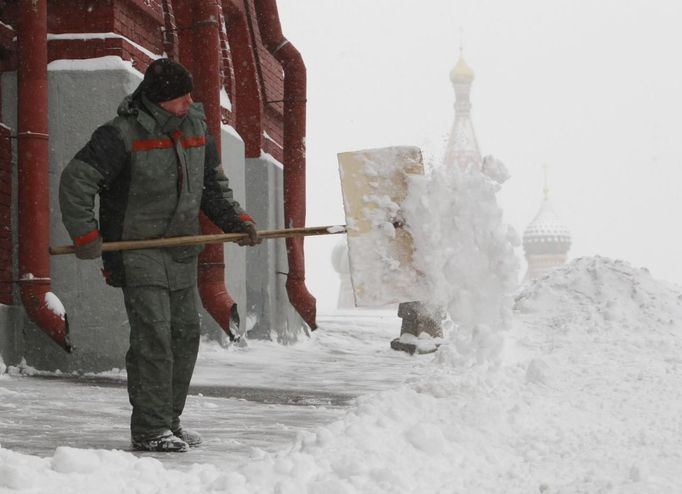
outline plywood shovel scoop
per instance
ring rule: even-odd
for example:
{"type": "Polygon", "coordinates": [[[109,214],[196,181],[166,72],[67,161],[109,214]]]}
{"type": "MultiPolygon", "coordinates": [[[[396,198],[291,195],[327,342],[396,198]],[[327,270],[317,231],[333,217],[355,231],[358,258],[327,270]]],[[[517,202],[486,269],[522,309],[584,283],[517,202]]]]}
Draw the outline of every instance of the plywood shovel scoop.
{"type": "Polygon", "coordinates": [[[405,224],[405,214],[411,181],[420,179],[424,174],[421,149],[411,146],[397,146],[340,153],[338,159],[346,218],[350,273],[356,307],[373,307],[424,299],[424,277],[414,264],[415,249],[410,226],[405,224]],[[400,225],[406,228],[395,228],[400,225]]]}

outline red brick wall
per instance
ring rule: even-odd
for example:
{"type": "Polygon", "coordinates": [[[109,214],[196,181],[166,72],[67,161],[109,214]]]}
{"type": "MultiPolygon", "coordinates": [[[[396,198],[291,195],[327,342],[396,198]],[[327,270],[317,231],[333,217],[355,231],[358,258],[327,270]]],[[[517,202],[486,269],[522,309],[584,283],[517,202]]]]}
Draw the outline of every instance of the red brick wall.
{"type": "Polygon", "coordinates": [[[47,9],[48,34],[88,32],[89,33],[112,32],[113,14],[113,0],[100,0],[96,1],[86,0],[48,0],[47,9]]]}
{"type": "Polygon", "coordinates": [[[264,145],[265,151],[273,155],[281,163],[283,159],[281,147],[283,143],[283,127],[282,123],[283,107],[283,72],[280,63],[272,56],[264,45],[259,32],[255,9],[253,0],[246,0],[248,8],[247,13],[256,48],[255,54],[263,99],[264,108],[263,117],[263,130],[269,138],[265,138],[264,145]]]}
{"type": "Polygon", "coordinates": [[[115,0],[114,7],[114,26],[113,31],[124,36],[154,53],[159,54],[164,53],[164,37],[162,28],[165,24],[160,0],[115,0]]]}
{"type": "MultiPolygon", "coordinates": [[[[164,46],[164,29],[170,19],[164,17],[163,3],[173,5],[173,0],[48,0],[48,33],[53,34],[98,33],[115,33],[129,39],[112,38],[98,39],[51,39],[48,45],[49,60],[66,59],[84,59],[113,55],[132,62],[142,73],[150,61],[150,57],[134,45],[138,44],[157,55],[168,51],[168,45],[164,46]]],[[[281,146],[283,142],[282,114],[283,108],[283,78],[281,66],[263,45],[258,28],[253,0],[228,0],[246,15],[256,63],[256,75],[263,104],[262,113],[262,128],[267,137],[258,136],[265,151],[282,160],[281,146]]],[[[230,69],[232,61],[232,51],[228,45],[222,55],[225,87],[235,107],[239,107],[236,100],[234,74],[230,69]]],[[[4,23],[12,25],[17,15],[18,2],[10,0],[0,0],[0,18],[4,23]]],[[[235,126],[235,114],[224,110],[223,120],[235,126]]],[[[0,70],[10,70],[9,59],[0,60],[0,70]]]]}
{"type": "MultiPolygon", "coordinates": [[[[233,63],[232,53],[230,49],[226,30],[225,21],[220,24],[220,39],[221,47],[222,69],[221,74],[223,87],[233,105],[232,109],[221,108],[222,123],[228,124],[234,127],[236,124],[236,116],[234,110],[234,104],[236,93],[235,88],[236,84],[233,63]]],[[[220,9],[223,16],[228,15],[223,10],[221,4],[220,9]]]]}
{"type": "MultiPolygon", "coordinates": [[[[164,18],[163,2],[173,7],[173,0],[48,0],[48,33],[53,34],[98,33],[115,33],[129,39],[112,38],[100,39],[51,39],[48,45],[48,56],[50,61],[61,59],[85,59],[113,55],[132,62],[142,73],[151,60],[147,54],[134,45],[137,44],[156,54],[168,53],[168,45],[164,45],[164,28],[168,27],[169,18],[164,18]]],[[[283,142],[282,114],[283,110],[283,78],[281,66],[263,45],[258,28],[253,0],[229,0],[246,18],[255,53],[256,75],[263,104],[262,113],[262,130],[268,137],[258,136],[265,151],[282,161],[281,147],[283,142]]],[[[234,74],[230,69],[233,51],[228,45],[222,54],[225,87],[235,107],[240,106],[236,100],[234,74]]],[[[11,26],[16,17],[18,1],[0,0],[0,20],[11,26]]],[[[235,125],[235,113],[225,110],[223,114],[223,122],[235,125]]],[[[0,59],[0,69],[8,69],[8,59],[3,65],[0,59]]]]}
{"type": "Polygon", "coordinates": [[[48,45],[50,61],[65,58],[83,59],[112,55],[119,56],[126,60],[142,61],[141,65],[146,66],[150,60],[142,51],[135,47],[134,42],[155,54],[164,53],[164,18],[160,0],[48,0],[48,34],[102,33],[103,37],[108,33],[114,33],[123,36],[132,42],[115,38],[101,39],[52,39],[48,45]]]}
{"type": "MultiPolygon", "coordinates": [[[[15,55],[16,45],[14,40],[16,34],[13,28],[4,21],[0,26],[0,72],[7,70],[13,70],[16,64],[16,53],[15,55]]],[[[2,8],[0,4],[0,13],[2,8]]]]}
{"type": "MultiPolygon", "coordinates": [[[[13,255],[11,209],[12,171],[11,161],[12,157],[11,149],[10,130],[6,127],[0,124],[0,304],[11,305],[13,301],[12,293],[13,285],[13,255]]],[[[12,27],[0,26],[0,72],[16,70],[16,44],[14,40],[16,33],[12,27]]],[[[16,26],[16,3],[0,0],[0,21],[9,26],[16,26]]],[[[3,102],[0,99],[0,113],[3,102]]]]}
{"type": "Polygon", "coordinates": [[[163,13],[160,0],[48,0],[48,33],[52,34],[67,33],[118,33],[143,46],[153,52],[159,54],[163,52],[163,33],[161,28],[164,24],[163,13]]]}
{"type": "Polygon", "coordinates": [[[0,304],[12,305],[12,247],[11,214],[11,152],[10,129],[0,125],[0,304]]]}
{"type": "Polygon", "coordinates": [[[96,58],[106,56],[116,56],[128,61],[133,61],[133,65],[141,72],[144,72],[151,59],[146,53],[140,50],[134,45],[122,38],[106,38],[102,39],[70,39],[66,40],[60,39],[53,39],[48,42],[48,60],[51,61],[62,59],[83,59],[96,58]]]}
{"type": "Polygon", "coordinates": [[[174,60],[179,60],[179,39],[177,31],[177,24],[175,18],[173,6],[171,0],[162,0],[162,4],[164,12],[164,30],[163,35],[164,49],[168,57],[174,60]]]}

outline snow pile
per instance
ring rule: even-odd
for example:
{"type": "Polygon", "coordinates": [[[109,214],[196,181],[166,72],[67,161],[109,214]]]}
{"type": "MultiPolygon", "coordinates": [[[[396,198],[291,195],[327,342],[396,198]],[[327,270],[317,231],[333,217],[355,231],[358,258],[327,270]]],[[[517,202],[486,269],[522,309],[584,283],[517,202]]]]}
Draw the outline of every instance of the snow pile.
{"type": "Polygon", "coordinates": [[[558,494],[611,492],[628,493],[681,492],[679,465],[682,460],[682,431],[679,426],[679,405],[682,401],[682,332],[681,291],[619,261],[593,258],[578,260],[534,283],[519,295],[508,345],[502,365],[479,365],[474,353],[460,351],[459,345],[479,340],[478,351],[491,347],[489,332],[473,331],[470,340],[445,343],[432,357],[421,357],[405,383],[392,390],[361,397],[342,419],[304,434],[286,451],[255,456],[239,463],[189,466],[184,470],[169,469],[154,459],[117,451],[90,451],[59,447],[52,458],[43,459],[0,449],[0,491],[53,493],[70,492],[269,493],[414,493],[418,492],[519,493],[537,492],[558,494]]]}
{"type": "Polygon", "coordinates": [[[682,293],[679,288],[653,279],[646,269],[635,269],[626,262],[599,257],[577,259],[541,279],[534,282],[517,297],[515,308],[523,315],[539,317],[547,322],[554,330],[563,332],[588,331],[606,331],[620,329],[651,332],[667,332],[682,319],[682,293]]]}
{"type": "MultiPolygon", "coordinates": [[[[22,357],[21,361],[15,366],[11,365],[7,366],[6,370],[9,375],[14,377],[25,376],[58,376],[64,374],[59,369],[52,371],[45,371],[39,370],[27,364],[25,357],[22,357]]],[[[76,374],[77,372],[73,370],[73,374],[76,374]]]]}
{"type": "Polygon", "coordinates": [[[138,458],[128,453],[117,451],[95,450],[84,450],[58,446],[52,458],[42,458],[14,453],[0,448],[0,492],[22,492],[61,493],[65,492],[114,494],[124,492],[141,492],[196,493],[211,492],[203,482],[205,472],[217,476],[215,467],[195,465],[185,472],[166,469],[159,460],[152,458],[138,458]]]}

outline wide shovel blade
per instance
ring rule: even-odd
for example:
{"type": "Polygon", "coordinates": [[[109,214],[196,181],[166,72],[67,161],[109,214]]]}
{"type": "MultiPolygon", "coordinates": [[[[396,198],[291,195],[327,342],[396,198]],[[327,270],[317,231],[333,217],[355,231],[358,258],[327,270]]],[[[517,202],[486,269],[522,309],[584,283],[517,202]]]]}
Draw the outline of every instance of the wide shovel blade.
{"type": "Polygon", "coordinates": [[[411,146],[400,146],[339,153],[338,159],[346,219],[350,270],[356,307],[382,306],[407,301],[422,300],[423,275],[413,266],[414,245],[409,230],[402,215],[402,205],[407,196],[410,175],[424,175],[421,149],[411,146]]]}

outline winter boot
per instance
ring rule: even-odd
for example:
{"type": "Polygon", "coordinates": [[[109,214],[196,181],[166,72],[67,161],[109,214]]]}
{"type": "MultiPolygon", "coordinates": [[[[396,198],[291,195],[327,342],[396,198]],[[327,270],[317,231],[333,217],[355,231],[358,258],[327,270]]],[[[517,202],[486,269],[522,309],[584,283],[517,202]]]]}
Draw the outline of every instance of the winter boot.
{"type": "Polygon", "coordinates": [[[147,439],[132,439],[132,445],[135,450],[142,451],[167,452],[185,452],[189,450],[189,444],[185,441],[175,435],[170,431],[167,431],[159,436],[147,439]]]}
{"type": "Polygon", "coordinates": [[[180,428],[174,431],[173,430],[173,434],[185,442],[191,447],[195,447],[200,445],[203,441],[203,440],[200,434],[191,430],[180,427],[180,428]]]}

